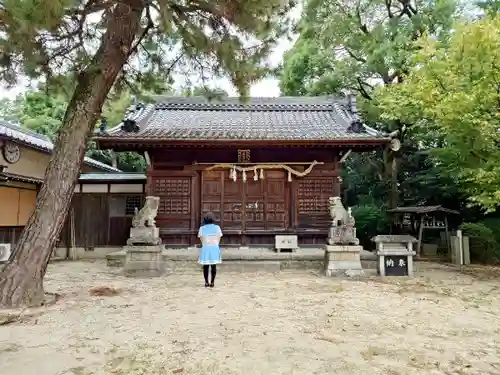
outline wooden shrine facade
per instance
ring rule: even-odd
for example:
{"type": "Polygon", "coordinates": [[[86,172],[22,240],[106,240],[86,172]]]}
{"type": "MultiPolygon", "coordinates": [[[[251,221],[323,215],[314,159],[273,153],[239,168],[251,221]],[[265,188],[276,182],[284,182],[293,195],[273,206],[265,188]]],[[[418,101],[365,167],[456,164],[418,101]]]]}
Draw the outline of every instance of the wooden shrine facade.
{"type": "Polygon", "coordinates": [[[204,214],[212,212],[221,226],[224,234],[222,244],[226,246],[272,246],[276,234],[296,234],[301,245],[324,244],[329,225],[328,197],[340,196],[340,164],[342,156],[351,151],[372,150],[387,143],[387,138],[363,125],[352,108],[352,102],[334,101],[330,98],[268,98],[254,99],[249,103],[241,104],[235,99],[226,99],[221,103],[210,103],[201,98],[164,98],[160,103],[147,107],[138,105],[119,127],[97,135],[95,139],[101,148],[143,152],[148,164],[146,194],[160,197],[160,205],[156,221],[165,244],[169,246],[199,244],[197,233],[204,214]]]}
{"type": "Polygon", "coordinates": [[[156,150],[150,153],[152,162],[148,174],[147,193],[160,197],[160,206],[156,220],[166,244],[198,244],[196,236],[203,214],[213,212],[224,231],[224,245],[273,245],[275,234],[298,234],[302,244],[324,243],[329,223],[328,208],[328,197],[340,195],[338,156],[330,150],[299,150],[291,153],[289,149],[274,149],[240,150],[236,149],[218,150],[156,150]],[[238,151],[244,151],[254,157],[251,162],[238,163],[238,151]],[[308,168],[312,169],[303,177],[298,177],[281,166],[285,165],[296,173],[302,173],[308,168]],[[306,155],[322,161],[311,167],[312,162],[303,160],[306,155]],[[243,176],[242,168],[249,169],[243,176]]]}

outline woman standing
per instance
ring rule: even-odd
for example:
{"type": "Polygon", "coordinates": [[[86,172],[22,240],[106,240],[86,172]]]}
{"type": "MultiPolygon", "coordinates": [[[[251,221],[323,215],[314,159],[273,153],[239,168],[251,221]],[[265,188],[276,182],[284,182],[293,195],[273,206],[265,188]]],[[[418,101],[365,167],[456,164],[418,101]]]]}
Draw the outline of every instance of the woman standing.
{"type": "Polygon", "coordinates": [[[199,229],[198,236],[202,242],[202,246],[198,262],[203,266],[203,273],[205,281],[205,287],[214,287],[214,283],[216,274],[216,264],[221,263],[221,255],[219,245],[220,239],[223,235],[220,227],[214,223],[214,218],[213,214],[209,213],[204,217],[203,224],[199,229]],[[211,279],[209,284],[209,267],[210,269],[211,279]]]}

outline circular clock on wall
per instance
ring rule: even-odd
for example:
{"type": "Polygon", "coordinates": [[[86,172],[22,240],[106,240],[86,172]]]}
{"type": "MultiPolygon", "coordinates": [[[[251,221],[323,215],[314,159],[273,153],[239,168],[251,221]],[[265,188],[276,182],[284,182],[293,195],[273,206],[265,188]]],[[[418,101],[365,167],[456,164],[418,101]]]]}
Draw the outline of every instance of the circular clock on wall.
{"type": "Polygon", "coordinates": [[[3,155],[6,161],[9,163],[13,164],[19,161],[21,154],[19,146],[16,144],[11,142],[7,142],[4,144],[3,151],[3,155]]]}

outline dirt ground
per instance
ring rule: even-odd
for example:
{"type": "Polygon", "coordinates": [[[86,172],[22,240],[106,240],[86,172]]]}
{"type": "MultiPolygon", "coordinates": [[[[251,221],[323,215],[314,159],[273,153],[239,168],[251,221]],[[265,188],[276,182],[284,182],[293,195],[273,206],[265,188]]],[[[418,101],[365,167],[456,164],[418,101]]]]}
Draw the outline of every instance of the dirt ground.
{"type": "Polygon", "coordinates": [[[31,375],[119,375],[214,374],[221,375],[340,374],[372,375],[379,374],[500,374],[500,277],[486,275],[482,271],[480,277],[459,273],[443,266],[431,266],[412,280],[383,280],[372,278],[359,281],[324,277],[309,271],[292,271],[279,274],[219,274],[215,289],[205,289],[202,284],[202,275],[191,271],[155,279],[127,279],[100,263],[69,262],[50,265],[45,290],[63,295],[56,304],[41,310],[26,311],[21,320],[0,327],[0,373],[31,375]],[[117,296],[91,296],[90,289],[103,286],[120,289],[117,296]]]}

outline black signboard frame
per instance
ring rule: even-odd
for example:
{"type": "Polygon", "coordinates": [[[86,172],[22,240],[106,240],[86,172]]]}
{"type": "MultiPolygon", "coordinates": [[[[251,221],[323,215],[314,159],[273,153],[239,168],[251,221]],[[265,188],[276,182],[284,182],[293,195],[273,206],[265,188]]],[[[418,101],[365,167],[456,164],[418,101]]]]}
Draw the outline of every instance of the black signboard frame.
{"type": "Polygon", "coordinates": [[[384,258],[384,266],[385,276],[409,276],[408,261],[408,256],[404,255],[385,255],[384,258]]]}

